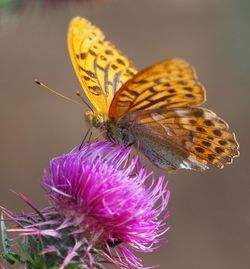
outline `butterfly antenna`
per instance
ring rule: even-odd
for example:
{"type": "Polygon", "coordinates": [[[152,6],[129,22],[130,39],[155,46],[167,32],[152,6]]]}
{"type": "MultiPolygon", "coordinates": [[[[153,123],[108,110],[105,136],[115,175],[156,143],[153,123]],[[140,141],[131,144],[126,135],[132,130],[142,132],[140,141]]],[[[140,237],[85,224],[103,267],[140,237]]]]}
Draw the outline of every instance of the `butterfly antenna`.
{"type": "Polygon", "coordinates": [[[52,93],[65,99],[66,99],[66,100],[81,106],[82,107],[84,106],[80,103],[60,93],[52,89],[45,84],[36,79],[35,82],[37,84],[45,88],[52,93]]]}
{"type": "Polygon", "coordinates": [[[80,98],[85,105],[93,112],[94,112],[94,111],[90,105],[86,102],[79,91],[76,91],[76,94],[79,98],[80,96],[80,98]]]}

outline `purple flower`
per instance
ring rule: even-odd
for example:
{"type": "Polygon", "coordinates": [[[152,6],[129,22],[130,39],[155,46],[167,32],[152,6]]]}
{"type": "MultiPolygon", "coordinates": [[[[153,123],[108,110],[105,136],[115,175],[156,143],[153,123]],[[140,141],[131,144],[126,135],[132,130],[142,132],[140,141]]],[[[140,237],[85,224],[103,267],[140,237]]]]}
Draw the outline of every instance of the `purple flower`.
{"type": "Polygon", "coordinates": [[[134,157],[130,160],[131,149],[105,142],[97,142],[93,143],[85,143],[81,150],[75,149],[69,153],[50,160],[50,171],[44,173],[42,184],[49,196],[56,210],[65,217],[64,226],[70,225],[75,227],[73,234],[83,234],[89,241],[94,246],[102,245],[105,253],[111,257],[110,259],[120,268],[143,268],[141,260],[132,253],[129,249],[134,249],[143,252],[150,252],[155,249],[160,240],[160,236],[169,229],[165,223],[168,213],[166,209],[169,197],[169,192],[163,176],[155,179],[153,172],[148,173],[145,167],[141,165],[138,155],[134,157]]]}

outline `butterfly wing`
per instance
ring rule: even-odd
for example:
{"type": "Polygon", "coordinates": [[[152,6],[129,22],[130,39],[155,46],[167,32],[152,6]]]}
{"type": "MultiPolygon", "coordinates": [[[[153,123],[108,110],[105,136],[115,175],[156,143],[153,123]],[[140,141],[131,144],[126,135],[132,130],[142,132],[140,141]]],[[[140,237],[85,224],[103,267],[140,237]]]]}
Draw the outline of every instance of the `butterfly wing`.
{"type": "Polygon", "coordinates": [[[153,162],[158,166],[171,170],[181,168],[199,170],[203,170],[207,168],[206,164],[211,163],[219,168],[223,167],[224,163],[231,163],[233,158],[239,155],[238,144],[233,133],[230,132],[226,123],[212,112],[206,109],[195,107],[205,102],[205,89],[198,81],[194,70],[189,64],[182,60],[178,59],[174,59],[161,62],[138,73],[132,78],[126,82],[116,94],[111,104],[109,112],[110,117],[120,125],[124,122],[125,126],[129,124],[128,132],[132,134],[140,150],[153,162]]]}
{"type": "Polygon", "coordinates": [[[172,168],[182,168],[198,170],[205,170],[207,162],[219,168],[223,168],[225,163],[231,163],[234,157],[239,156],[239,147],[235,137],[234,133],[230,132],[227,123],[217,116],[211,111],[203,108],[189,107],[182,107],[180,108],[162,109],[154,110],[142,113],[134,113],[130,114],[132,124],[131,128],[136,135],[139,145],[147,153],[145,155],[154,162],[161,162],[166,158],[172,164],[172,168]],[[158,155],[158,159],[150,154],[148,148],[155,147],[154,152],[158,155]],[[148,145],[144,145],[145,141],[144,136],[151,137],[154,141],[149,141],[148,145]],[[164,150],[166,144],[168,152],[164,150]]]}
{"type": "Polygon", "coordinates": [[[131,65],[128,59],[113,46],[109,41],[105,40],[105,37],[102,31],[87,20],[80,17],[75,17],[70,24],[68,32],[68,46],[69,52],[75,71],[83,89],[88,98],[94,107],[99,113],[106,114],[108,113],[108,109],[114,94],[127,80],[137,72],[131,65]]]}
{"type": "Polygon", "coordinates": [[[169,108],[185,106],[194,106],[202,104],[205,100],[205,89],[197,80],[195,69],[182,59],[173,59],[171,60],[167,60],[152,66],[136,74],[134,77],[127,81],[115,95],[110,107],[109,115],[117,120],[121,118],[125,114],[137,111],[142,111],[163,108],[169,108]]]}

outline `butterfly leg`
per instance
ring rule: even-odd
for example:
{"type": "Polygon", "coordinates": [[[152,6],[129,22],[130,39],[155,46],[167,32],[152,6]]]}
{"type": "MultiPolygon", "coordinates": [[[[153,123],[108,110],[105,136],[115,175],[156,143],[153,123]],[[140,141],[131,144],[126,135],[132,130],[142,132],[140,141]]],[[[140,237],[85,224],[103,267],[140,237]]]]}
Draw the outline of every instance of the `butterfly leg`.
{"type": "Polygon", "coordinates": [[[177,168],[175,167],[169,167],[167,170],[167,172],[171,174],[175,174],[177,172],[177,168]]]}
{"type": "Polygon", "coordinates": [[[130,143],[126,145],[126,148],[133,146],[136,142],[137,141],[132,141],[134,142],[130,142],[130,143]]]}
{"type": "Polygon", "coordinates": [[[88,140],[88,142],[90,142],[93,134],[93,132],[91,130],[88,140]]]}
{"type": "Polygon", "coordinates": [[[89,134],[91,130],[91,126],[87,131],[79,147],[79,149],[80,151],[82,147],[89,134]]]}
{"type": "Polygon", "coordinates": [[[107,132],[104,130],[100,132],[99,132],[97,136],[96,134],[95,138],[94,136],[92,140],[96,141],[100,136],[104,135],[105,136],[104,134],[107,132]]]}
{"type": "MultiPolygon", "coordinates": [[[[138,139],[137,144],[136,151],[136,155],[138,155],[140,150],[140,142],[138,139]]],[[[136,166],[136,173],[138,173],[140,169],[139,164],[137,161],[136,166]]],[[[135,141],[134,144],[136,143],[135,141]]]]}
{"type": "Polygon", "coordinates": [[[138,156],[140,149],[140,141],[139,140],[137,142],[136,153],[138,156]]]}

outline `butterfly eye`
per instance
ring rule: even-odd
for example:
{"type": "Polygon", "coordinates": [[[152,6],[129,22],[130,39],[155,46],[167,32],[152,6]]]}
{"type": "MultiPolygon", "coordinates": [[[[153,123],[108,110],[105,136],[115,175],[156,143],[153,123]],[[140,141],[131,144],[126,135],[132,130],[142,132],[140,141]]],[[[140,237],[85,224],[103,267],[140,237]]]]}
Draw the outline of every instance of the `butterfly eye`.
{"type": "Polygon", "coordinates": [[[100,116],[98,115],[93,118],[93,122],[92,122],[94,127],[96,128],[100,128],[103,123],[103,118],[100,116]]]}

